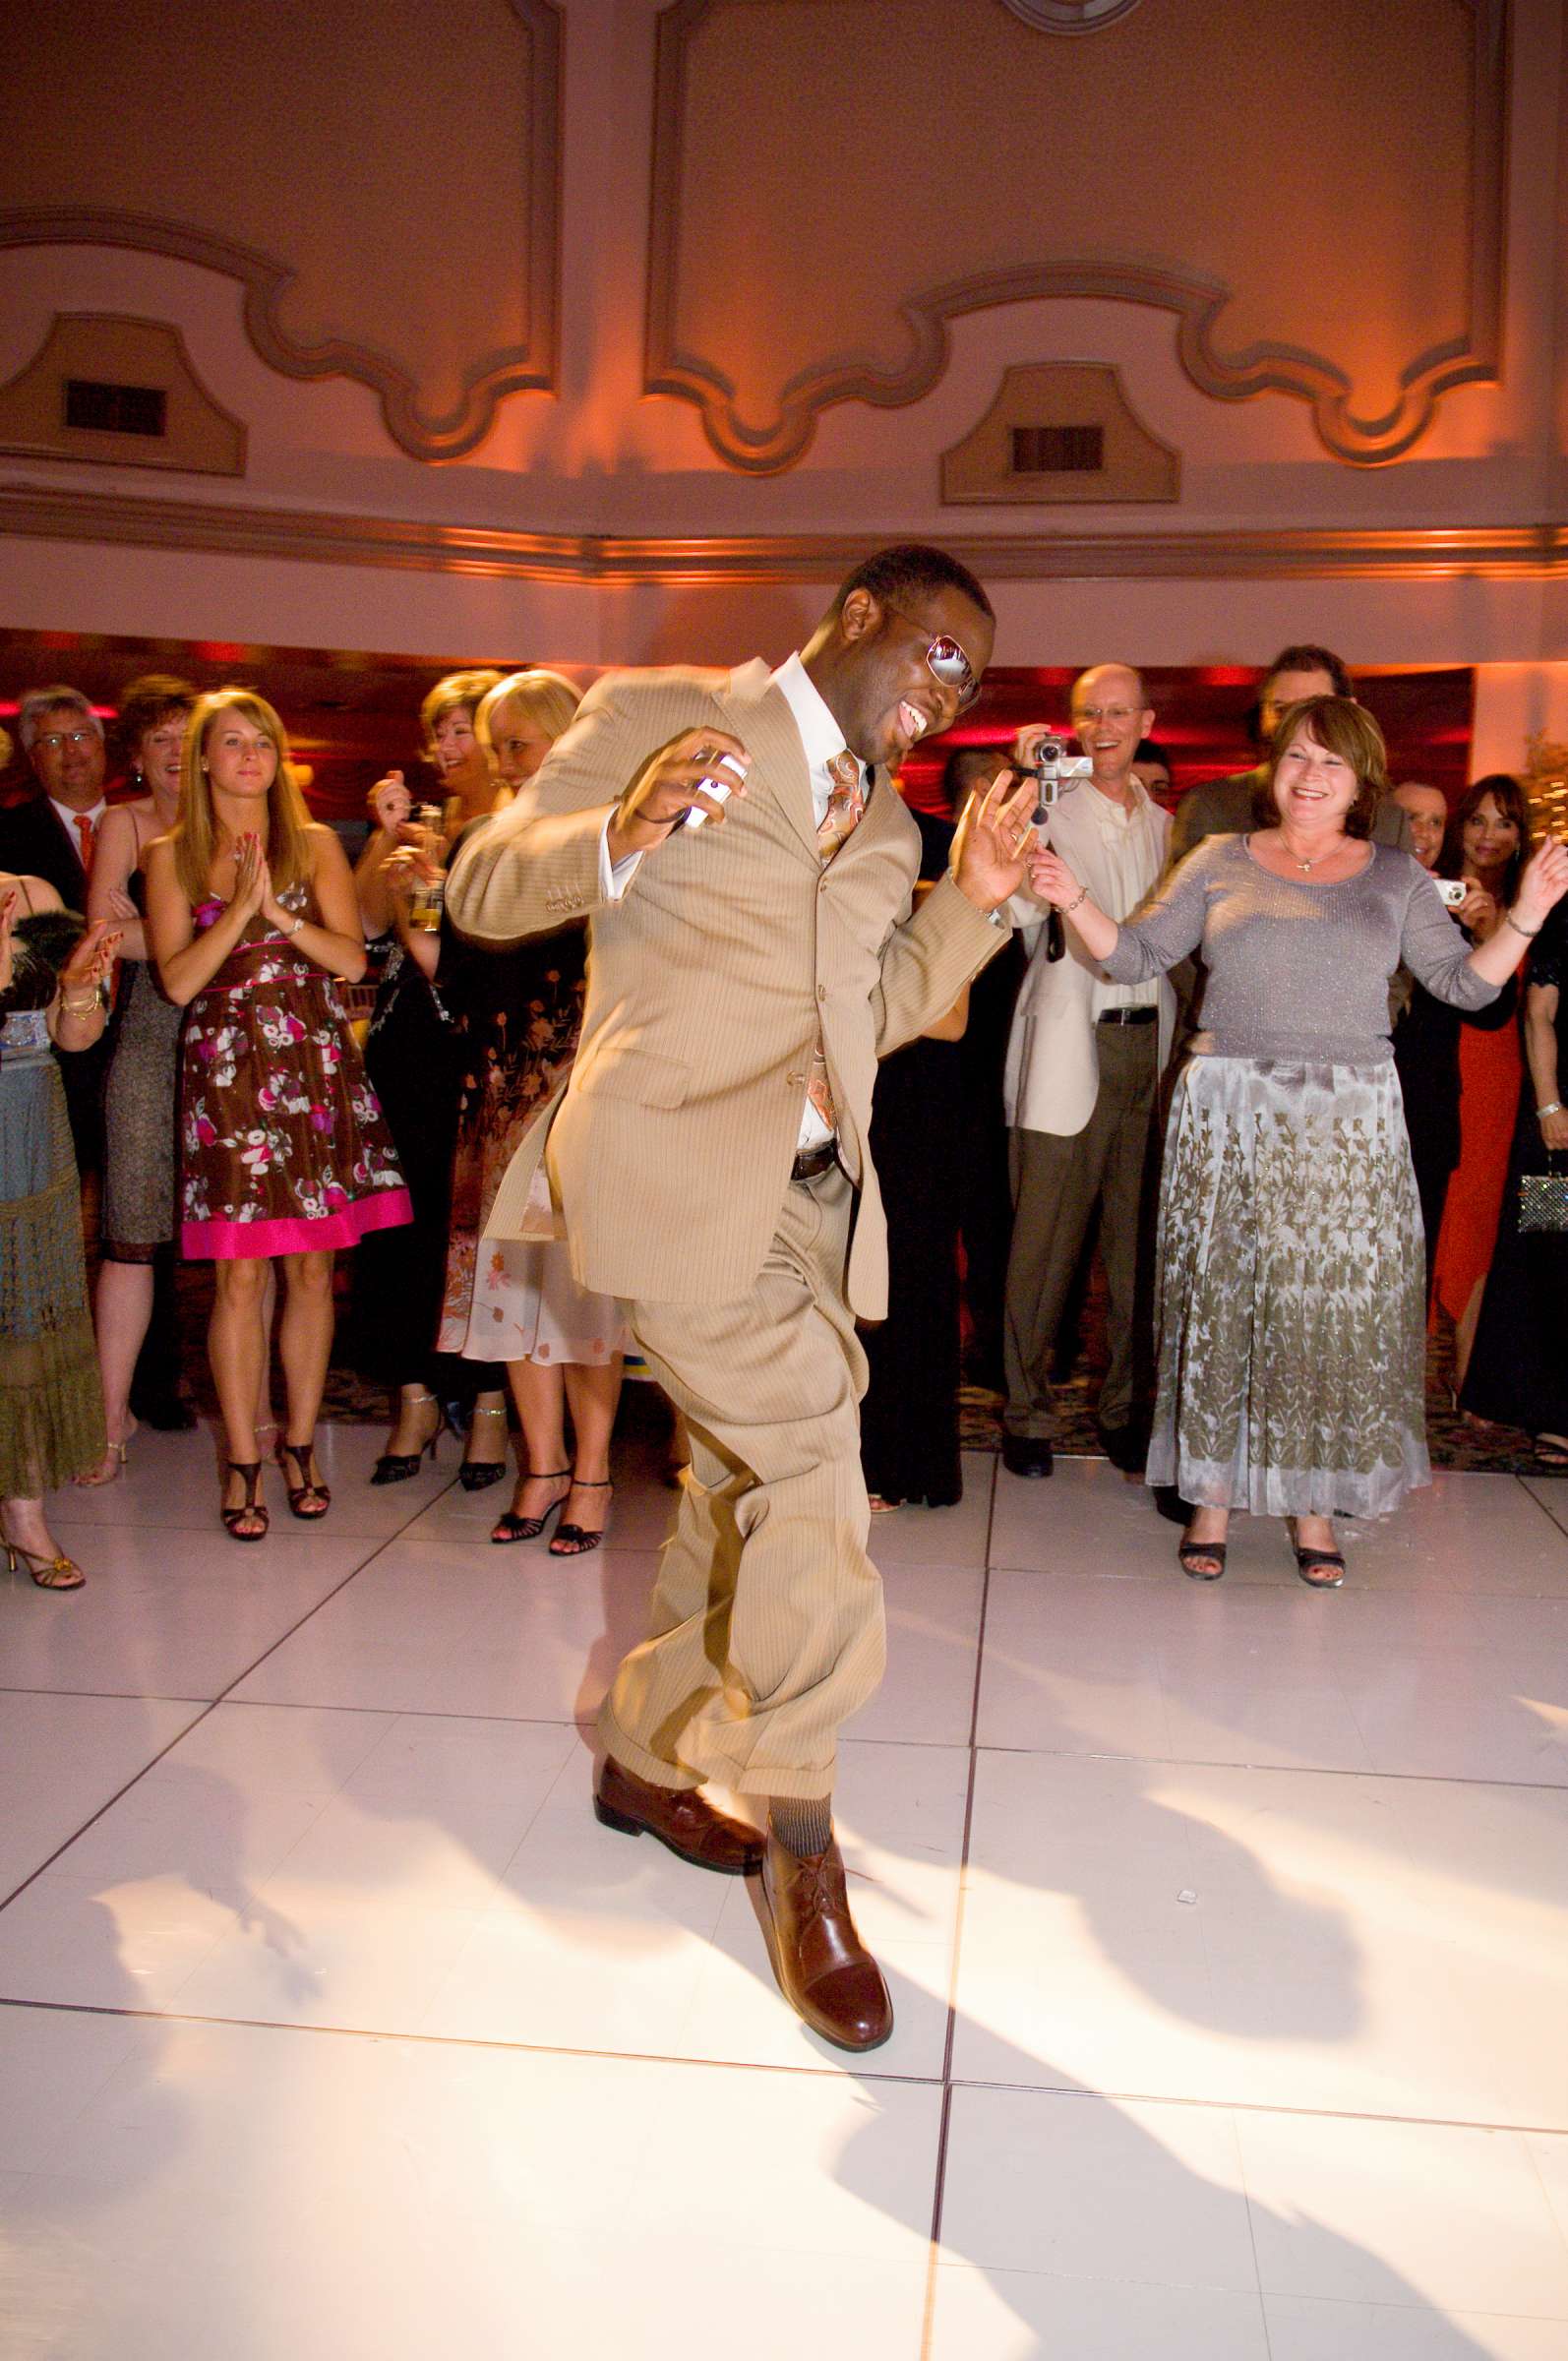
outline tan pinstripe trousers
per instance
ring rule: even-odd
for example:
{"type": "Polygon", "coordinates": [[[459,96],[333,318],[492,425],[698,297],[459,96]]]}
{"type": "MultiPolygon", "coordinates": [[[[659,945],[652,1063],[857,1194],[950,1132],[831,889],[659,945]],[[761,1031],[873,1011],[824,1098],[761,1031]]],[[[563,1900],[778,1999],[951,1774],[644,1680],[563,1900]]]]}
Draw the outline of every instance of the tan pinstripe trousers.
{"type": "Polygon", "coordinates": [[[625,1659],[600,1711],[600,1734],[608,1750],[632,1772],[665,1786],[692,1786],[710,1780],[749,1794],[814,1798],[832,1793],[838,1726],[875,1691],[885,1662],[881,1584],[866,1550],[870,1518],[860,1460],[858,1411],[867,1365],[843,1293],[853,1189],[837,1169],[812,1182],[789,1185],[772,1245],[751,1294],[718,1306],[633,1302],[629,1317],[640,1348],[690,1425],[693,1460],[653,1596],[649,1638],[625,1659]]]}

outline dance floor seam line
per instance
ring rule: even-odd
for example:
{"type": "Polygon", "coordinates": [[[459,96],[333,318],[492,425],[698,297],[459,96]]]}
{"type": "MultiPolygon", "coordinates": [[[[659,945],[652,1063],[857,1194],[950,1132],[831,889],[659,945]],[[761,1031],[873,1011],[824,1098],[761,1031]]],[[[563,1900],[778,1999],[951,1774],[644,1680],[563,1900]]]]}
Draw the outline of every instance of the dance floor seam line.
{"type": "Polygon", "coordinates": [[[952,2069],[958,2021],[958,1993],[965,1900],[979,1760],[978,1741],[987,1621],[991,1580],[991,1550],[995,1527],[997,1476],[994,1462],[987,1510],[985,1556],[975,1639],[975,1664],[971,1697],[964,1816],[961,1836],[949,1964],[948,1999],[940,2080],[942,2094],[933,2177],[932,2210],[920,2347],[921,2361],[930,2361],[934,2345],[941,2232],[953,2094],[952,2069]]]}
{"type": "Polygon", "coordinates": [[[984,1743],[976,1747],[975,1753],[1069,1763],[1133,1764],[1156,1770],[1179,1772],[1231,1772],[1255,1777],[1331,1779],[1351,1782],[1385,1781],[1406,1785],[1473,1787],[1493,1790],[1555,1794],[1568,1790],[1568,1765],[1561,1780],[1523,1780],[1439,1772],[1401,1771],[1315,1764],[1307,1762],[1286,1764],[1100,1750],[1077,1750],[984,1743]]]}
{"type": "MultiPolygon", "coordinates": [[[[233,1690],[338,1595],[397,1538],[395,1534],[374,1544],[367,1555],[318,1600],[251,1664],[242,1668],[218,1695],[210,1701],[182,1700],[174,1702],[201,1703],[202,1709],[190,1724],[150,1758],[0,1901],[0,1914],[47,1872],[74,1844],[120,1802],[133,1788],[224,1703],[232,1699],[233,1690]]],[[[42,1690],[34,1694],[80,1694],[42,1690]]]]}
{"type": "MultiPolygon", "coordinates": [[[[299,2034],[377,2044],[399,2042],[448,2051],[495,2052],[537,2057],[570,2057],[604,2063],[645,2064],[823,2080],[840,2079],[844,2070],[829,2060],[816,2064],[776,2062],[739,2057],[671,2056],[668,2052],[599,2049],[578,2044],[525,2042],[490,2036],[438,2034],[408,2028],[359,2028],[293,2021],[126,2007],[103,2003],[60,2002],[0,1993],[0,2010],[39,2010],[63,2017],[90,2017],[136,2023],[299,2034]]],[[[940,2089],[939,2077],[855,2066],[854,2080],[874,2081],[882,2086],[940,2089]]]]}
{"type": "MultiPolygon", "coordinates": [[[[331,2026],[316,2023],[125,2007],[104,2003],[68,2002],[0,1993],[0,2011],[40,2012],[63,2018],[89,2018],[142,2024],[257,2031],[375,2044],[401,2043],[445,2051],[492,2052],[532,2057],[566,2057],[612,2064],[638,2064],[824,2081],[842,2077],[847,2070],[828,2060],[814,2065],[734,2057],[671,2056],[667,2051],[605,2050],[577,2044],[524,2042],[492,2036],[436,2034],[415,2029],[331,2026]]],[[[881,2070],[859,2062],[847,2069],[853,2080],[881,2086],[942,2090],[946,2104],[956,2092],[994,2092],[1054,2103],[1081,2101],[1117,2107],[1146,2106],[1200,2115],[1226,2114],[1305,2122],[1377,2124],[1423,2132],[1502,2133],[1511,2138],[1568,2140],[1568,2123],[1497,2122],[1493,2118],[1414,2114],[1390,2109],[1315,2108],[1280,2100],[1198,2097],[1167,2091],[1070,2084],[1025,2083],[969,2075],[942,2076],[881,2070]]],[[[941,2183],[938,2171],[931,2239],[939,2239],[941,2183]]]]}

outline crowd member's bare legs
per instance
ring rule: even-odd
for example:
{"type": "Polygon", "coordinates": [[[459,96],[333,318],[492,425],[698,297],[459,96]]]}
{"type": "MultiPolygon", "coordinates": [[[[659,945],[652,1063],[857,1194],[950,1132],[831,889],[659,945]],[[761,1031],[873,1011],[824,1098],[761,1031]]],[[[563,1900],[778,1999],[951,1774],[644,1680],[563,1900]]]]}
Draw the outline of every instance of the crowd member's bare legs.
{"type": "Polygon", "coordinates": [[[278,1342],[286,1395],[285,1428],[280,1447],[286,1481],[296,1496],[302,1490],[324,1499],[324,1507],[302,1502],[294,1512],[317,1516],[325,1512],[325,1498],[312,1444],[330,1359],[334,1320],[332,1282],[334,1255],[330,1249],[283,1256],[286,1290],[278,1342]]]}
{"type": "Polygon", "coordinates": [[[239,1521],[229,1528],[238,1540],[257,1539],[268,1529],[265,1511],[247,1505],[247,1481],[241,1470],[256,1466],[262,1457],[257,1438],[258,1406],[266,1399],[268,1339],[263,1319],[263,1303],[270,1272],[269,1262],[257,1259],[221,1259],[214,1263],[214,1294],[209,1324],[209,1355],[223,1424],[228,1465],[222,1496],[225,1512],[238,1513],[239,1521]]]}
{"type": "Polygon", "coordinates": [[[440,1405],[431,1390],[423,1384],[411,1382],[400,1387],[395,1422],[386,1447],[386,1456],[397,1459],[418,1459],[441,1428],[443,1416],[440,1405]]]}
{"type": "Polygon", "coordinates": [[[533,1538],[557,1506],[564,1508],[562,1522],[583,1532],[602,1531],[609,1490],[609,1451],[622,1383],[622,1363],[619,1356],[604,1365],[519,1362],[508,1363],[508,1374],[522,1435],[521,1472],[510,1514],[498,1523],[493,1539],[504,1540],[533,1538]],[[573,1446],[569,1452],[565,1420],[570,1407],[573,1446]]]}
{"type": "MultiPolygon", "coordinates": [[[[270,1424],[268,1364],[273,1275],[271,1262],[257,1258],[218,1260],[214,1265],[214,1298],[209,1325],[209,1352],[224,1428],[228,1465],[223,1493],[224,1510],[241,1514],[232,1530],[238,1539],[257,1539],[266,1529],[265,1512],[247,1505],[247,1479],[236,1471],[255,1466],[264,1456],[258,1432],[270,1424]]],[[[311,1440],[324,1387],[333,1328],[332,1252],[327,1249],[284,1256],[285,1301],[279,1331],[279,1353],[286,1388],[284,1448],[298,1443],[300,1454],[284,1474],[292,1489],[320,1490],[311,1440]]],[[[320,1516],[322,1510],[311,1505],[307,1513],[320,1516]]]]}
{"type": "Polygon", "coordinates": [[[80,1484],[96,1485],[112,1481],[125,1463],[126,1447],[137,1426],[128,1405],[133,1375],[151,1313],[153,1294],[152,1265],[105,1258],[100,1262],[94,1303],[96,1340],[108,1447],[98,1466],[76,1479],[80,1484]]]}

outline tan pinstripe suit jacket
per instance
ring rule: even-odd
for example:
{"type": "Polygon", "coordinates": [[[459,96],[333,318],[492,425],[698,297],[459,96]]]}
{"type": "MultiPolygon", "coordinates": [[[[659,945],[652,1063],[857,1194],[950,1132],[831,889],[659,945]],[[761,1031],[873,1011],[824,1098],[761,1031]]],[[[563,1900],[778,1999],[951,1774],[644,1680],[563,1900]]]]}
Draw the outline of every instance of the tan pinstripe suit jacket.
{"type": "MultiPolygon", "coordinates": [[[[464,845],[448,881],[447,907],[457,927],[478,940],[506,944],[586,912],[592,945],[582,1044],[547,1143],[552,1189],[565,1210],[573,1271],[582,1287],[632,1300],[716,1303],[744,1296],[766,1257],[795,1152],[812,1051],[820,1024],[839,1118],[841,1156],[862,1191],[849,1261],[848,1299],[860,1316],[886,1313],[886,1225],[867,1147],[875,1061],[935,1020],[1005,938],[946,879],[911,914],[920,833],[889,780],[880,778],[859,827],[825,870],[818,855],[808,763],[789,705],[759,661],[729,674],[671,671],[608,678],[596,685],[529,789],[464,845]],[[723,826],[678,831],[642,861],[621,902],[602,898],[598,858],[607,810],[671,739],[694,725],[733,732],[753,757],[747,792],[723,826]]],[[[488,1225],[492,1236],[517,1236],[544,1140],[541,1120],[509,1168],[488,1225]]]]}

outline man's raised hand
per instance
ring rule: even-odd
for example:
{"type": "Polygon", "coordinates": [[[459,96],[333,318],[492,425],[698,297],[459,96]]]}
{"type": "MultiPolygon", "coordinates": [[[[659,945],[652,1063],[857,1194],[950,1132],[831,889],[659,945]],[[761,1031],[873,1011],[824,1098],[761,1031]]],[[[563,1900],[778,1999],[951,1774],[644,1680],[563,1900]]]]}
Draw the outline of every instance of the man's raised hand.
{"type": "Polygon", "coordinates": [[[977,907],[989,913],[1020,889],[1035,832],[1033,818],[1038,784],[1032,774],[1016,785],[1011,770],[1000,770],[983,794],[978,790],[971,795],[955,833],[951,867],[956,884],[977,907]]]}
{"type": "Polygon", "coordinates": [[[644,853],[658,847],[694,807],[710,824],[721,824],[725,817],[725,802],[708,791],[717,774],[734,796],[744,796],[751,757],[741,741],[727,733],[709,728],[693,728],[682,733],[649,758],[617,807],[608,831],[608,849],[612,866],[633,854],[644,853]],[[730,757],[717,772],[720,756],[730,757]]]}

